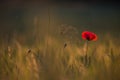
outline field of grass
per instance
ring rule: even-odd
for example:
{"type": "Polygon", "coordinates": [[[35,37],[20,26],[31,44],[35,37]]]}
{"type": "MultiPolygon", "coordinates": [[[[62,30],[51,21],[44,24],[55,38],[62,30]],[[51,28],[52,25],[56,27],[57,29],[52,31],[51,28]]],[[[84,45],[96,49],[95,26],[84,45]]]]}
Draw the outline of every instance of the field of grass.
{"type": "Polygon", "coordinates": [[[80,38],[81,37],[81,33],[76,31],[77,30],[72,27],[67,27],[67,29],[62,28],[63,33],[60,35],[56,33],[60,31],[54,31],[58,29],[59,28],[51,27],[48,32],[48,34],[46,30],[46,34],[42,34],[42,31],[39,31],[40,29],[34,31],[37,32],[33,34],[19,35],[15,34],[14,37],[10,37],[13,39],[7,40],[2,40],[1,38],[0,53],[0,80],[120,80],[120,46],[118,40],[109,35],[105,35],[101,37],[98,33],[98,40],[95,42],[90,41],[88,45],[88,58],[86,62],[85,59],[85,41],[80,38]]]}

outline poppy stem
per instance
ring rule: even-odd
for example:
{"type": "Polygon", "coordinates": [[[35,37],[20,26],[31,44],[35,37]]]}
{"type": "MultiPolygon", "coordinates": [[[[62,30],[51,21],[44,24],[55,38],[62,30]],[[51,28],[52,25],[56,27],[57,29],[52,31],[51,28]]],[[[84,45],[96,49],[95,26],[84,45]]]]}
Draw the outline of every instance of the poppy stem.
{"type": "Polygon", "coordinates": [[[86,41],[86,56],[88,52],[88,41],[86,41]]]}
{"type": "Polygon", "coordinates": [[[84,62],[85,66],[87,66],[88,62],[88,53],[87,55],[88,51],[88,41],[86,41],[86,45],[85,56],[85,64],[84,62]]]}

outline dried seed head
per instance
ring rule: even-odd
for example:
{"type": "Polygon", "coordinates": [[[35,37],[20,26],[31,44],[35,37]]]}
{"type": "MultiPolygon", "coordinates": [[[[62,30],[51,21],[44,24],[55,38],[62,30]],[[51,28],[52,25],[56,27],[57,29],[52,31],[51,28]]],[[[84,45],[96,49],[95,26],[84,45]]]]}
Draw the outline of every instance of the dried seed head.
{"type": "Polygon", "coordinates": [[[31,53],[31,49],[29,49],[27,53],[31,53]]]}

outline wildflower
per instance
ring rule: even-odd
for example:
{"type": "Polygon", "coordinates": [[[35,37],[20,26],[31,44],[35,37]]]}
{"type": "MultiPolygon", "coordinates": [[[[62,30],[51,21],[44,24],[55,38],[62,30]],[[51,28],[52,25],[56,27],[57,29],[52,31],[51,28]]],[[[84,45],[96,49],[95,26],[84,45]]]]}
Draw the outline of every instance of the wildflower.
{"type": "Polygon", "coordinates": [[[82,32],[82,38],[87,41],[86,42],[85,45],[86,43],[85,50],[84,62],[85,66],[86,66],[90,65],[90,61],[91,61],[89,56],[88,55],[87,51],[88,53],[88,41],[96,41],[98,39],[96,34],[92,32],[87,31],[83,31],[85,32],[82,32]]]}
{"type": "Polygon", "coordinates": [[[97,39],[97,35],[95,33],[87,31],[83,31],[85,32],[82,32],[82,38],[85,40],[92,41],[96,41],[97,39]]]}

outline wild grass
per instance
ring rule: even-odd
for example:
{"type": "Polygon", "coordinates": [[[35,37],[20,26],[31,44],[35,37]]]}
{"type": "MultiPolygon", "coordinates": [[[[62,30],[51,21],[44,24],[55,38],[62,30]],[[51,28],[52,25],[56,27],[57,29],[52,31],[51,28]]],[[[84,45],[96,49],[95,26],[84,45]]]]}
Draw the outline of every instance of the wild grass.
{"type": "MultiPolygon", "coordinates": [[[[101,38],[98,34],[99,38],[98,41],[94,42],[89,42],[88,53],[88,57],[89,55],[87,66],[84,63],[84,58],[85,54],[84,49],[84,41],[79,39],[78,35],[81,35],[75,30],[77,29],[73,29],[73,33],[72,31],[69,31],[73,28],[71,26],[66,29],[62,29],[62,35],[57,33],[58,31],[52,32],[57,29],[52,27],[51,32],[53,34],[44,34],[38,33],[39,31],[35,34],[34,32],[34,35],[30,34],[25,37],[24,35],[20,36],[16,36],[11,39],[11,40],[7,42],[8,41],[1,40],[0,51],[0,80],[120,80],[120,75],[119,77],[120,71],[120,47],[114,38],[109,35],[102,37],[101,38]],[[32,37],[37,34],[36,38],[32,37]],[[32,44],[28,45],[26,45],[30,43],[32,44]]],[[[61,26],[63,27],[61,28],[67,28],[65,27],[61,26]]]]}

